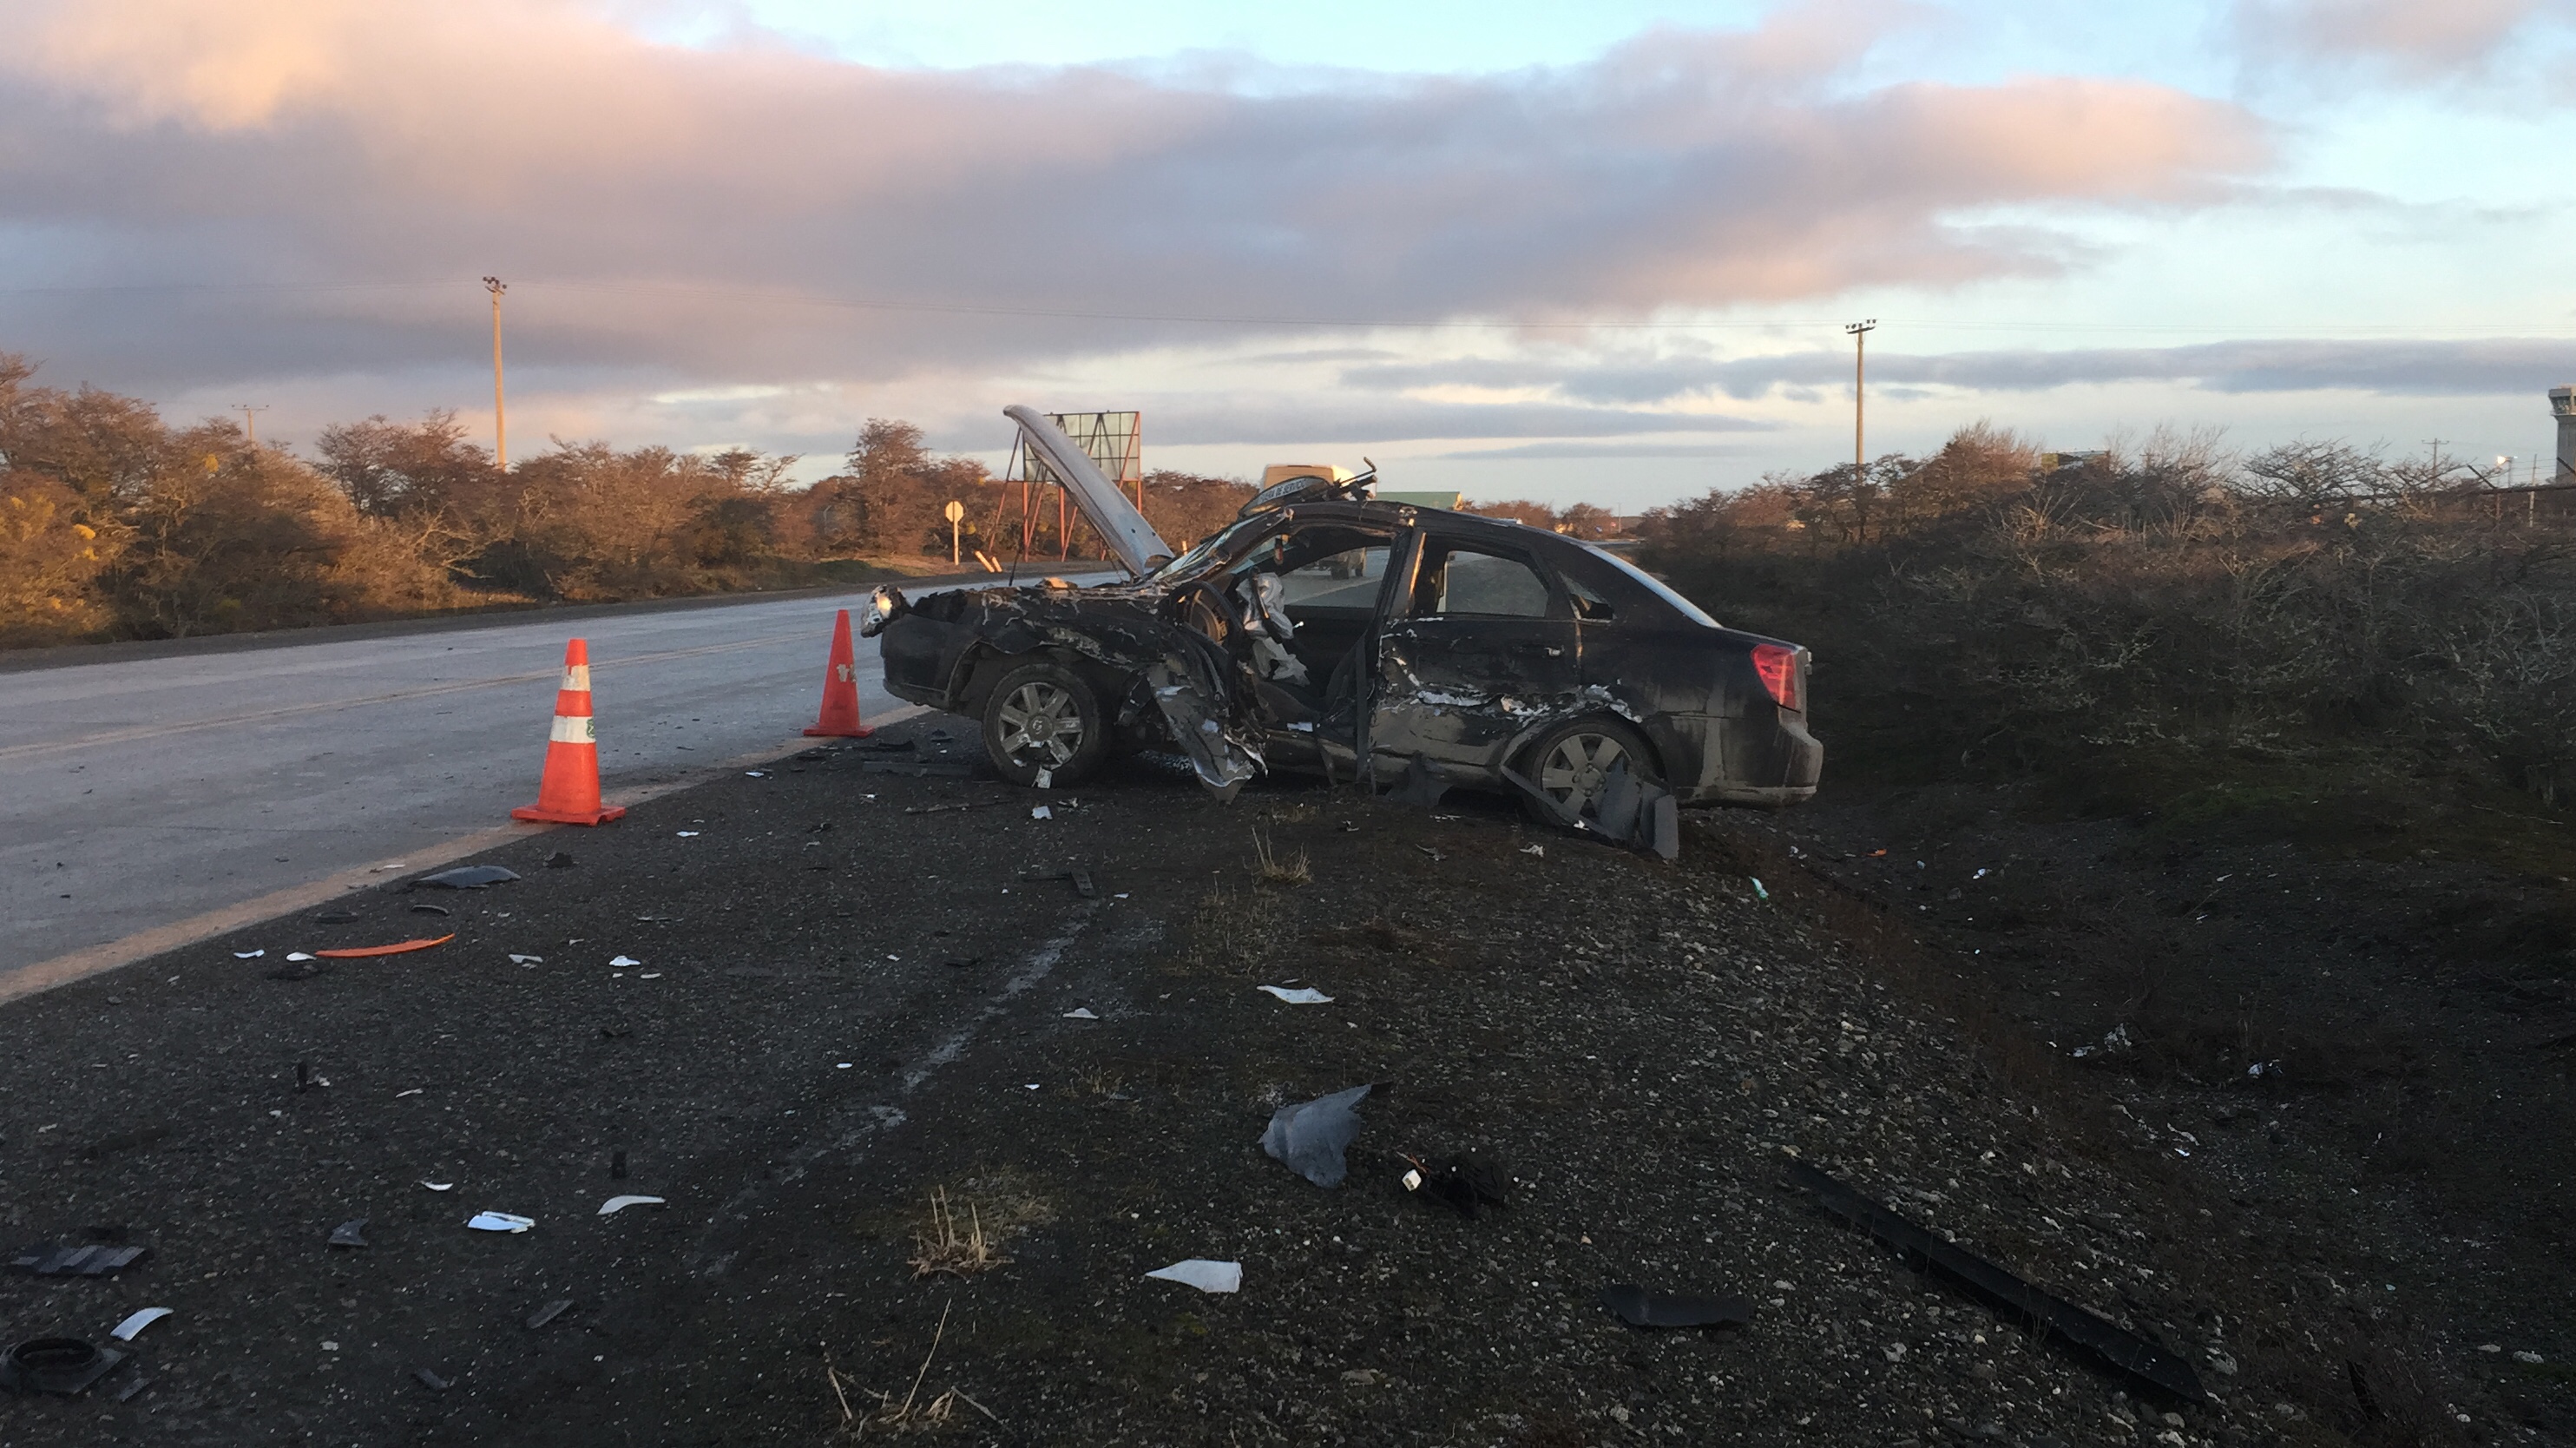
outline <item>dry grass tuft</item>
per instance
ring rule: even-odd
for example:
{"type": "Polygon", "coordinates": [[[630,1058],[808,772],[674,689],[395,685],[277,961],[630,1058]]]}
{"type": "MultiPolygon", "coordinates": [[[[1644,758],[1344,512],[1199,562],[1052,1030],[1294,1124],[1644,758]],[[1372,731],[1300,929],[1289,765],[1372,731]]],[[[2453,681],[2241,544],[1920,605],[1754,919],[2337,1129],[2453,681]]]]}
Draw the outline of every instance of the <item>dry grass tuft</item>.
{"type": "Polygon", "coordinates": [[[1255,858],[1254,872],[1261,883],[1271,885],[1303,886],[1312,882],[1312,872],[1308,855],[1302,849],[1292,857],[1283,857],[1275,852],[1268,837],[1257,826],[1253,831],[1255,858]]]}
{"type": "Polygon", "coordinates": [[[930,1230],[915,1237],[915,1253],[910,1262],[916,1279],[942,1275],[964,1277],[1009,1263],[1010,1259],[999,1254],[987,1238],[974,1202],[967,1202],[971,1224],[965,1234],[958,1231],[944,1188],[934,1188],[930,1195],[930,1230]]]}
{"type": "Polygon", "coordinates": [[[903,1400],[898,1404],[889,1393],[876,1393],[876,1407],[863,1414],[852,1409],[844,1380],[826,1353],[826,1374],[840,1411],[842,1433],[853,1438],[863,1437],[871,1428],[891,1433],[937,1429],[953,1420],[959,1403],[971,1407],[998,1425],[1001,1420],[993,1412],[954,1385],[924,1403],[917,1398],[941,1342],[952,1303],[944,1307],[932,1344],[903,1400]]]}

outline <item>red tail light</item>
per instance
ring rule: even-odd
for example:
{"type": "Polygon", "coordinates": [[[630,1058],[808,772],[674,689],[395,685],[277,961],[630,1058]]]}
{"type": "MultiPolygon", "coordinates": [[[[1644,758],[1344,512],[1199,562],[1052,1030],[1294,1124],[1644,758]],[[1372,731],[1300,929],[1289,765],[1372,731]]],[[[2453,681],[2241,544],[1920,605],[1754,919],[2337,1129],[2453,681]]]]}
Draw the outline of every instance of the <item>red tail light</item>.
{"type": "Polygon", "coordinates": [[[1798,649],[1774,644],[1756,644],[1752,650],[1752,661],[1768,694],[1781,709],[1798,710],[1802,708],[1801,681],[1797,664],[1798,649]]]}

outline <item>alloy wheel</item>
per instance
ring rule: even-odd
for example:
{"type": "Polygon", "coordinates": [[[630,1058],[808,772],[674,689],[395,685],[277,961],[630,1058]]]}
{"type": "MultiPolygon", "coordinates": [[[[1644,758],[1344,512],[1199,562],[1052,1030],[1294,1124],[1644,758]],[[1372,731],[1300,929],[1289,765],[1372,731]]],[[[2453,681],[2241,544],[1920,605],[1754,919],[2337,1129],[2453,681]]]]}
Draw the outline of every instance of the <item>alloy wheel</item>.
{"type": "Polygon", "coordinates": [[[1000,710],[1002,747],[1015,764],[1052,768],[1073,759],[1083,743],[1083,724],[1079,706],[1071,691],[1040,679],[1022,684],[1005,699],[1000,710]]]}

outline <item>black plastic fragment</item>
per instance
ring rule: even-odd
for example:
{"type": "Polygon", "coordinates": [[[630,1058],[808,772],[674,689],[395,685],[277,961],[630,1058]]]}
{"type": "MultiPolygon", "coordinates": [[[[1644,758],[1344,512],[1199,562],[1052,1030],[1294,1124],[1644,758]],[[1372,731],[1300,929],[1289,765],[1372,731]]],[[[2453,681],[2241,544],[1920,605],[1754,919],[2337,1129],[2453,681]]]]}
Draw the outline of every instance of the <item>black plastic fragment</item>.
{"type": "Polygon", "coordinates": [[[1505,765],[1500,771],[1502,778],[1517,790],[1538,809],[1542,816],[1567,829],[1578,830],[1584,828],[1584,823],[1577,812],[1569,810],[1566,805],[1514,770],[1505,765]]]}
{"type": "Polygon", "coordinates": [[[20,1395],[51,1394],[77,1397],[132,1356],[126,1352],[70,1338],[40,1338],[17,1343],[0,1356],[0,1387],[20,1395]]]}
{"type": "Polygon", "coordinates": [[[410,913],[447,917],[453,913],[448,907],[423,903],[416,903],[409,907],[410,913]]]}
{"type": "Polygon", "coordinates": [[[1416,1189],[1424,1196],[1449,1206],[1471,1220],[1478,1216],[1480,1208],[1507,1206],[1508,1175],[1496,1164],[1469,1153],[1453,1157],[1414,1162],[1421,1183],[1416,1189]]]}
{"type": "Polygon", "coordinates": [[[298,1060],[295,1069],[296,1082],[295,1089],[299,1094],[309,1092],[312,1087],[314,1080],[308,1060],[298,1060]]]}
{"type": "Polygon", "coordinates": [[[1689,1328],[1744,1324],[1750,1320],[1751,1304],[1746,1298],[1728,1294],[1712,1295],[1654,1292],[1636,1284],[1617,1284],[1604,1289],[1600,1296],[1602,1306],[1630,1326],[1642,1328],[1689,1328]]]}
{"type": "Polygon", "coordinates": [[[573,1306],[573,1298],[559,1298],[550,1301],[535,1311],[525,1322],[526,1328],[532,1331],[542,1329],[573,1306]]]}
{"type": "Polygon", "coordinates": [[[625,1180],[628,1176],[628,1152],[623,1149],[617,1149],[612,1152],[609,1173],[611,1180],[625,1180]]]}
{"type": "Polygon", "coordinates": [[[148,1249],[140,1246],[115,1246],[96,1244],[73,1247],[59,1247],[50,1243],[40,1243],[14,1255],[8,1264],[12,1269],[38,1276],[71,1276],[100,1277],[113,1275],[148,1255],[148,1249]]]}
{"type": "Polygon", "coordinates": [[[544,863],[546,868],[554,869],[571,868],[577,864],[573,855],[567,851],[558,850],[550,854],[544,863]]]}
{"type": "Polygon", "coordinates": [[[416,1368],[412,1376],[424,1386],[434,1392],[445,1392],[452,1386],[452,1382],[428,1368],[416,1368]]]}
{"type": "Polygon", "coordinates": [[[2091,1312],[2030,1283],[2005,1268],[1939,1238],[1880,1203],[1870,1200],[1805,1161],[1789,1164],[1789,1180],[1812,1193],[1827,1210],[1866,1231],[1910,1260],[1943,1274],[1995,1308],[2016,1315],[2087,1350],[2109,1364],[2186,1401],[2206,1402],[2206,1393],[2190,1364],[2091,1312]]]}
{"type": "Polygon", "coordinates": [[[339,1248],[366,1248],[370,1245],[364,1235],[364,1230],[368,1224],[369,1218],[359,1218],[343,1222],[332,1230],[327,1241],[327,1246],[339,1248]]]}
{"type": "Polygon", "coordinates": [[[128,1402],[141,1393],[149,1383],[148,1379],[138,1376],[131,1379],[113,1395],[115,1400],[120,1403],[128,1402]]]}
{"type": "Polygon", "coordinates": [[[493,865],[456,867],[411,881],[413,888],[482,889],[493,884],[518,880],[522,877],[507,868],[493,865]]]}

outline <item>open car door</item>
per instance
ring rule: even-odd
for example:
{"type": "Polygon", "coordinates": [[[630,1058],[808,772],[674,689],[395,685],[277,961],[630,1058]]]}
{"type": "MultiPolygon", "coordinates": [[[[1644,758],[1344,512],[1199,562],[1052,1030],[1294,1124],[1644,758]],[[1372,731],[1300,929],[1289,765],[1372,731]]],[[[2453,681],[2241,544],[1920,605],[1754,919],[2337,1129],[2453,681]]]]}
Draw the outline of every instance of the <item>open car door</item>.
{"type": "Polygon", "coordinates": [[[1140,512],[1072,438],[1046,416],[1022,404],[1005,407],[1004,414],[1019,426],[1028,448],[1039,457],[1070,494],[1082,514],[1103,539],[1115,559],[1131,576],[1142,577],[1173,554],[1140,512]]]}

